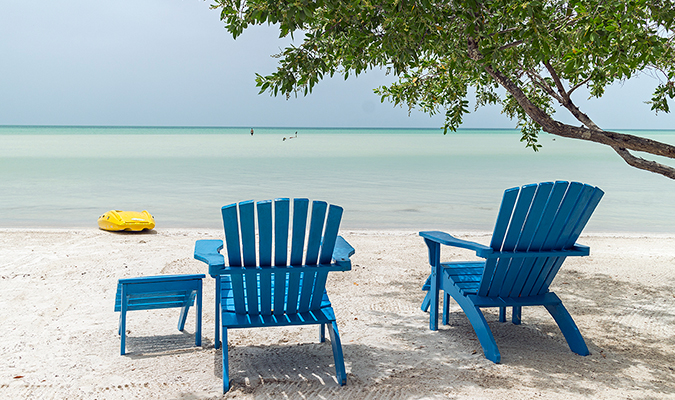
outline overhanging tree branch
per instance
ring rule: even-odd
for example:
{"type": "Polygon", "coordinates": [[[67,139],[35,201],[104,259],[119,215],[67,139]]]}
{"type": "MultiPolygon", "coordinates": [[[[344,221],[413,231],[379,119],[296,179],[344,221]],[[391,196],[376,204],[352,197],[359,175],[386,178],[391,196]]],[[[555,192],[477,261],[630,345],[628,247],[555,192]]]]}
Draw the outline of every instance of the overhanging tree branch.
{"type": "Polygon", "coordinates": [[[251,24],[278,24],[282,37],[302,31],[311,56],[293,50],[292,45],[282,53],[277,71],[267,76],[258,76],[256,80],[262,91],[287,95],[301,89],[306,91],[325,76],[332,76],[337,71],[357,75],[369,68],[382,67],[400,80],[376,91],[385,99],[433,114],[444,108],[446,112],[445,129],[461,126],[468,88],[473,87],[483,96],[477,104],[502,104],[504,112],[517,120],[528,146],[537,149],[537,135],[541,130],[555,135],[608,145],[631,166],[675,179],[672,167],[636,156],[631,152],[639,152],[675,159],[675,146],[638,136],[603,130],[572,101],[571,96],[580,86],[588,87],[592,96],[601,97],[606,87],[649,69],[660,69],[667,81],[657,84],[650,102],[654,111],[669,112],[668,101],[675,99],[675,0],[643,0],[636,2],[608,2],[604,0],[552,0],[541,2],[526,0],[451,0],[440,2],[385,0],[368,1],[350,0],[299,1],[291,0],[214,0],[229,31],[236,37],[251,24]],[[554,120],[551,104],[554,100],[570,112],[583,126],[573,126],[554,120]],[[498,84],[509,94],[504,99],[491,91],[498,84]],[[521,79],[524,72],[528,79],[521,79]]]}
{"type": "MultiPolygon", "coordinates": [[[[660,174],[675,180],[675,168],[653,161],[646,160],[632,155],[628,150],[640,151],[659,156],[675,159],[675,146],[637,136],[602,130],[589,119],[589,122],[594,128],[572,126],[556,121],[531,101],[518,85],[499,70],[494,68],[489,64],[484,64],[484,70],[512,95],[530,118],[540,125],[545,132],[559,136],[590,141],[607,145],[611,147],[630,165],[637,168],[660,174]]],[[[475,40],[468,40],[470,57],[478,60],[482,59],[475,40]]],[[[577,108],[572,103],[573,109],[577,108]]]]}

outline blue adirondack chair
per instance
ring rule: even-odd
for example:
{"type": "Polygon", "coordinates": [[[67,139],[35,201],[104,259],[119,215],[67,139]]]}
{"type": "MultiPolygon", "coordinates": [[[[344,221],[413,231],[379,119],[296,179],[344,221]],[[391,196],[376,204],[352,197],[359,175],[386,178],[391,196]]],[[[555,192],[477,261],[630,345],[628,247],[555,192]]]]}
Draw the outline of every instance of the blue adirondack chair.
{"type": "Polygon", "coordinates": [[[229,378],[227,329],[316,324],[320,324],[320,341],[325,342],[325,327],[328,327],[334,357],[337,380],[341,385],[346,384],[346,375],[340,339],[334,311],[324,288],[329,271],[346,271],[351,269],[350,257],[355,251],[343,238],[337,235],[343,211],[341,207],[317,201],[312,203],[307,234],[309,199],[298,199],[290,200],[285,198],[257,202],[249,201],[223,206],[222,211],[228,264],[220,253],[224,246],[222,240],[198,240],[195,246],[195,258],[209,264],[209,274],[216,279],[216,349],[220,346],[220,330],[222,326],[222,343],[223,392],[229,391],[229,378]],[[258,247],[256,252],[256,220],[257,219],[258,247]]]}
{"type": "Polygon", "coordinates": [[[182,308],[179,318],[178,330],[183,332],[189,308],[196,302],[196,321],[195,346],[201,346],[202,295],[202,280],[206,275],[200,274],[196,275],[175,275],[153,276],[134,278],[119,279],[116,294],[115,311],[120,313],[118,330],[121,337],[121,355],[125,355],[126,333],[126,317],[127,311],[169,308],[182,308]]]}
{"type": "Polygon", "coordinates": [[[491,241],[489,246],[457,239],[446,233],[434,231],[420,233],[428,247],[431,273],[423,288],[428,291],[421,308],[424,312],[430,308],[430,330],[437,330],[439,297],[441,289],[445,293],[442,324],[448,324],[448,304],[451,297],[460,305],[475,330],[486,357],[497,364],[501,359],[495,340],[480,308],[489,307],[499,307],[499,322],[506,322],[506,307],[513,307],[512,322],[520,325],[522,307],[540,305],[546,308],[559,326],[571,350],[580,355],[588,355],[589,351],[576,325],[558,297],[549,290],[549,286],[567,256],[589,256],[589,248],[575,243],[604,193],[599,188],[574,182],[557,181],[534,184],[509,189],[505,191],[491,241]],[[486,261],[466,262],[440,262],[441,244],[472,250],[486,261]]]}

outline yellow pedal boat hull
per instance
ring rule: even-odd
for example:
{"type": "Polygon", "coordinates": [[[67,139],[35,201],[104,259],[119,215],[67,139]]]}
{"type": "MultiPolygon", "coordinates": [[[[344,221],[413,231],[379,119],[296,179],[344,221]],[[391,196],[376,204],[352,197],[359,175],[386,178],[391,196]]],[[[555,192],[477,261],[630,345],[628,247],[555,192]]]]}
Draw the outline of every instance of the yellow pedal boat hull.
{"type": "Polygon", "coordinates": [[[98,218],[98,225],[100,229],[111,231],[141,231],[147,229],[149,230],[155,228],[155,222],[153,216],[147,211],[138,212],[136,211],[130,211],[112,210],[105,213],[98,218]]]}

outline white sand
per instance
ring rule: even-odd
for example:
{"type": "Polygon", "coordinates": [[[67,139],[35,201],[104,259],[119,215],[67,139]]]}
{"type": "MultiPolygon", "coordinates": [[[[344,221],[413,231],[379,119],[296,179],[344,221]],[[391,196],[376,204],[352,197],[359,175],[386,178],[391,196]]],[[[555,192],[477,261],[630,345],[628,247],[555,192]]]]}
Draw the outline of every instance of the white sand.
{"type": "MultiPolygon", "coordinates": [[[[329,275],[328,291],[337,313],[348,375],[347,387],[336,386],[330,343],[318,343],[318,327],[250,329],[232,331],[230,338],[230,368],[233,388],[225,398],[418,399],[422,398],[521,399],[539,398],[675,399],[675,236],[585,236],[578,242],[591,246],[591,257],[568,259],[552,286],[576,321],[593,355],[582,357],[571,352],[552,319],[541,306],[523,309],[523,325],[497,323],[496,309],[485,312],[502,355],[502,365],[486,360],[470,325],[456,303],[451,305],[450,325],[433,332],[428,330],[428,314],[418,309],[424,293],[419,289],[429,271],[426,248],[416,232],[341,232],[356,249],[353,271],[329,275]]],[[[119,356],[118,315],[113,309],[117,278],[136,276],[185,273],[206,273],[206,266],[191,256],[196,239],[222,237],[219,230],[161,230],[147,234],[119,234],[90,230],[0,230],[0,306],[2,310],[0,381],[0,399],[187,399],[221,397],[220,351],[214,350],[214,279],[205,279],[203,348],[194,347],[194,314],[191,310],[184,334],[176,330],[179,309],[130,312],[128,319],[128,356],[119,356]]],[[[467,259],[471,254],[445,248],[443,259],[467,259]]],[[[460,236],[485,243],[490,236],[475,234],[460,236]]]]}

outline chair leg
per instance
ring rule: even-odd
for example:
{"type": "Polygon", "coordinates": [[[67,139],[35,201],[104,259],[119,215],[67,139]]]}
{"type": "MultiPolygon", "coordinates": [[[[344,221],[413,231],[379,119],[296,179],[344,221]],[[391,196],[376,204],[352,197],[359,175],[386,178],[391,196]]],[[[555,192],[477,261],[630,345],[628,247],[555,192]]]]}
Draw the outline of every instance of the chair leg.
{"type": "Polygon", "coordinates": [[[422,287],[422,290],[426,292],[426,294],[421,305],[421,310],[424,312],[428,312],[430,307],[431,301],[432,298],[430,293],[431,283],[431,275],[429,275],[426,280],[422,287]]]}
{"type": "Polygon", "coordinates": [[[120,353],[121,355],[125,355],[125,349],[126,327],[126,307],[120,312],[119,328],[118,330],[120,335],[121,341],[121,348],[120,353]]]}
{"type": "Polygon", "coordinates": [[[217,276],[215,280],[215,292],[216,296],[215,303],[215,341],[214,348],[217,349],[219,348],[221,343],[220,330],[221,306],[220,308],[221,296],[221,276],[217,276]]]}
{"type": "Polygon", "coordinates": [[[448,325],[448,321],[449,305],[451,297],[447,292],[444,296],[443,303],[442,325],[448,325]]]}
{"type": "Polygon", "coordinates": [[[323,343],[325,342],[325,332],[326,324],[320,324],[320,342],[323,343]]]}
{"type": "Polygon", "coordinates": [[[195,342],[195,346],[202,346],[202,294],[201,281],[200,286],[197,293],[196,306],[196,323],[195,342]]]}
{"type": "Polygon", "coordinates": [[[429,311],[430,306],[431,302],[431,295],[430,291],[427,291],[427,292],[421,306],[421,310],[425,312],[429,311]]]}
{"type": "Polygon", "coordinates": [[[544,305],[556,322],[564,336],[571,350],[575,353],[584,356],[590,355],[588,348],[573,319],[561,302],[557,304],[544,305]]]}
{"type": "Polygon", "coordinates": [[[178,330],[182,332],[184,329],[188,313],[190,306],[194,300],[196,294],[194,290],[187,299],[181,310],[181,312],[179,318],[178,326],[178,330]]]}
{"type": "Polygon", "coordinates": [[[438,330],[438,323],[439,309],[438,311],[440,296],[440,268],[438,265],[432,266],[431,280],[430,281],[431,284],[429,292],[430,296],[430,317],[429,326],[430,330],[434,331],[438,330]]]}
{"type": "Polygon", "coordinates": [[[222,365],[223,387],[223,394],[230,390],[229,373],[229,365],[228,348],[227,333],[227,329],[223,327],[222,334],[222,365]]]}
{"type": "Polygon", "coordinates": [[[506,307],[499,307],[499,322],[506,322],[506,307]]]}
{"type": "Polygon", "coordinates": [[[120,335],[121,337],[122,331],[122,313],[120,313],[120,316],[118,322],[118,335],[120,335]]]}
{"type": "Polygon", "coordinates": [[[128,308],[127,289],[126,285],[123,284],[121,287],[121,298],[120,317],[120,321],[119,328],[121,340],[121,349],[120,354],[123,355],[125,354],[126,344],[126,316],[128,308]]]}
{"type": "Polygon", "coordinates": [[[341,343],[338,330],[337,324],[334,320],[329,328],[329,332],[333,353],[336,372],[336,376],[338,383],[342,386],[346,385],[346,374],[342,349],[341,343]]]}
{"type": "Polygon", "coordinates": [[[512,312],[512,323],[516,325],[520,325],[521,324],[522,312],[522,307],[520,306],[514,306],[512,312]]]}
{"type": "Polygon", "coordinates": [[[483,349],[485,357],[495,363],[500,363],[501,357],[495,340],[480,308],[474,305],[468,300],[462,296],[458,298],[454,296],[454,298],[463,310],[472,326],[476,334],[483,349]]]}

